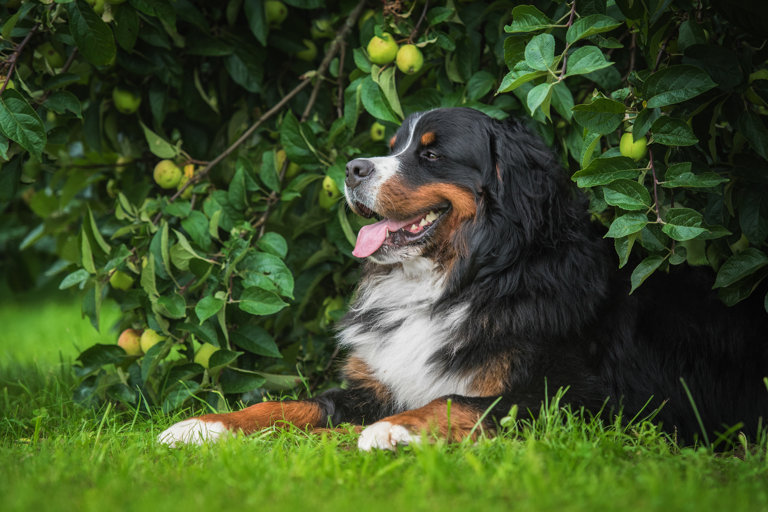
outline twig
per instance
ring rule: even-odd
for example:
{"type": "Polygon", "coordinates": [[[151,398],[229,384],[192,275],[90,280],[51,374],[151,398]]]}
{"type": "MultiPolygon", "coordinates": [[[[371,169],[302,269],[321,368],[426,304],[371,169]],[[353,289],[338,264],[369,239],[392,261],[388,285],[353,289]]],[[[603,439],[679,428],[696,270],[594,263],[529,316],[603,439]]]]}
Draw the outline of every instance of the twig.
{"type": "MultiPolygon", "coordinates": [[[[78,48],[75,48],[70,55],[62,68],[60,69],[59,74],[62,74],[67,72],[71,66],[78,52],[78,48]]],[[[51,95],[52,89],[47,90],[37,101],[40,104],[44,103],[46,99],[51,95]]]]}
{"type": "Polygon", "coordinates": [[[632,32],[632,35],[629,49],[630,51],[630,58],[629,63],[628,70],[624,78],[626,81],[634,69],[636,54],[635,56],[636,46],[636,32],[632,32]]]}
{"type": "Polygon", "coordinates": [[[649,165],[652,172],[653,185],[654,203],[654,207],[656,215],[656,223],[662,223],[658,198],[658,193],[657,186],[659,182],[658,181],[655,169],[652,150],[649,150],[649,165]]]}
{"type": "Polygon", "coordinates": [[[343,115],[343,94],[344,90],[343,83],[343,74],[344,64],[346,49],[346,42],[343,42],[340,49],[340,60],[338,72],[338,82],[337,105],[337,117],[342,119],[343,115]]]}
{"type": "MultiPolygon", "coordinates": [[[[567,70],[568,50],[571,44],[567,44],[563,52],[563,60],[560,72],[557,81],[561,82],[565,77],[567,70]]],[[[568,27],[572,26],[575,14],[575,10],[576,0],[571,3],[571,8],[569,18],[567,24],[564,26],[568,27]]]]}
{"type": "Polygon", "coordinates": [[[10,80],[15,69],[16,63],[23,49],[29,41],[38,28],[36,24],[29,32],[18,46],[17,46],[9,57],[7,61],[10,65],[9,69],[3,82],[0,86],[0,94],[2,94],[7,87],[10,80]]]}
{"type": "Polygon", "coordinates": [[[356,7],[352,11],[341,28],[337,33],[329,49],[315,74],[316,82],[305,109],[301,117],[302,122],[306,120],[311,112],[318,95],[324,76],[333,58],[338,51],[348,33],[355,24],[361,13],[365,5],[365,0],[360,0],[356,7]]]}
{"type": "MultiPolygon", "coordinates": [[[[190,186],[198,182],[210,172],[213,167],[219,163],[250,137],[264,122],[282,109],[290,100],[311,83],[312,77],[305,79],[300,83],[269,110],[265,113],[234,142],[224,151],[206,165],[202,170],[191,178],[173,195],[169,198],[169,202],[173,202],[190,186]]],[[[322,74],[326,71],[331,61],[347,34],[355,24],[365,5],[365,0],[360,0],[356,7],[354,8],[337,34],[332,44],[315,74],[317,81],[315,88],[302,118],[307,117],[317,95],[316,91],[321,83],[322,74]]],[[[153,220],[153,224],[157,224],[163,213],[159,212],[153,220]]],[[[269,215],[270,204],[264,216],[269,215]]]]}
{"type": "Polygon", "coordinates": [[[409,35],[408,39],[408,43],[412,43],[414,38],[417,34],[419,30],[420,26],[424,19],[429,5],[429,0],[425,0],[425,4],[419,19],[417,23],[414,28],[409,35]]]}

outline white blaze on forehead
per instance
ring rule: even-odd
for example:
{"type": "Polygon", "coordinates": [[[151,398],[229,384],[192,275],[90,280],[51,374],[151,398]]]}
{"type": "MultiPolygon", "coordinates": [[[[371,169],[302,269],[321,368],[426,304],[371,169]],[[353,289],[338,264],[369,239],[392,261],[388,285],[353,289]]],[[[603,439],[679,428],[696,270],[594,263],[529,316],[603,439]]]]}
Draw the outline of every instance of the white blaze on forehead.
{"type": "MultiPolygon", "coordinates": [[[[379,191],[383,183],[396,175],[399,169],[400,160],[398,157],[404,153],[410,146],[413,141],[414,136],[418,122],[423,114],[415,114],[409,121],[407,127],[408,137],[406,143],[398,153],[382,157],[371,157],[366,159],[374,164],[374,171],[367,180],[365,184],[358,187],[359,188],[365,187],[363,194],[371,199],[368,201],[360,201],[375,207],[379,191]]],[[[354,197],[349,188],[345,186],[345,197],[354,197]]]]}

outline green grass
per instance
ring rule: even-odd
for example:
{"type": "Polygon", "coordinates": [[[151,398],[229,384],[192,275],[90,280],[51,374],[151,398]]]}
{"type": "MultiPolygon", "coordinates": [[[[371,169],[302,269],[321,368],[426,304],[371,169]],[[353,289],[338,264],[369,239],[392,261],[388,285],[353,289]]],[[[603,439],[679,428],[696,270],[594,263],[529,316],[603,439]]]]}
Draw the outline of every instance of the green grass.
{"type": "Polygon", "coordinates": [[[104,340],[80,320],[77,304],[30,304],[18,305],[11,315],[3,304],[0,315],[5,333],[15,333],[15,342],[2,341],[3,362],[0,366],[0,498],[3,511],[232,510],[392,511],[397,510],[647,510],[736,511],[768,510],[768,461],[765,442],[734,454],[713,454],[709,449],[679,448],[649,423],[626,429],[579,418],[554,407],[536,422],[518,422],[502,437],[452,445],[428,443],[394,453],[358,453],[355,436],[347,433],[314,435],[299,431],[269,431],[246,438],[228,439],[217,445],[172,450],[153,442],[157,433],[180,417],[143,417],[130,410],[106,406],[96,411],[75,406],[70,399],[74,378],[59,362],[59,350],[65,359],[77,353],[71,347],[104,340]]]}

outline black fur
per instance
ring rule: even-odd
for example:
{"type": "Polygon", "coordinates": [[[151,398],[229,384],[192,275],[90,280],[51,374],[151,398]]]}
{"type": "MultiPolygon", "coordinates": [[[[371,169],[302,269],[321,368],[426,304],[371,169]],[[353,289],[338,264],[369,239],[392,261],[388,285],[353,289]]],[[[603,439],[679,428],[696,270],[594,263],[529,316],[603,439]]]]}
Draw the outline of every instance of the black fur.
{"type": "MultiPolygon", "coordinates": [[[[589,219],[583,195],[573,185],[549,148],[517,121],[499,122],[471,109],[443,109],[425,114],[418,122],[416,137],[431,130],[438,136],[434,147],[441,157],[438,162],[425,162],[417,149],[403,152],[409,123],[406,119],[393,152],[401,154],[400,172],[410,187],[439,182],[455,184],[475,193],[477,212],[475,218],[460,225],[453,239],[469,247],[468,255],[459,254],[451,267],[445,291],[433,309],[435,315],[446,314],[454,305],[469,304],[469,311],[455,336],[460,349],[447,348],[434,354],[432,371],[459,373],[475,370],[500,357],[509,357],[513,362],[502,400],[492,412],[489,421],[505,414],[513,404],[536,410],[545,396],[545,384],[550,391],[569,386],[565,401],[597,411],[607,402],[614,411],[623,406],[625,416],[632,417],[653,396],[648,412],[664,403],[657,420],[689,441],[701,431],[680,379],[686,381],[707,432],[723,431],[741,421],[745,433],[755,434],[760,418],[768,414],[768,391],[762,379],[768,374],[768,319],[759,300],[748,300],[730,309],[721,304],[711,289],[714,275],[707,271],[674,266],[668,274],[657,272],[630,297],[628,270],[619,270],[612,245],[589,219]]],[[[353,381],[348,390],[328,393],[328,412],[334,421],[370,422],[397,411],[353,381]]],[[[377,311],[352,313],[346,322],[367,322],[374,329],[377,311]]],[[[497,397],[452,397],[483,410],[497,397]]]]}

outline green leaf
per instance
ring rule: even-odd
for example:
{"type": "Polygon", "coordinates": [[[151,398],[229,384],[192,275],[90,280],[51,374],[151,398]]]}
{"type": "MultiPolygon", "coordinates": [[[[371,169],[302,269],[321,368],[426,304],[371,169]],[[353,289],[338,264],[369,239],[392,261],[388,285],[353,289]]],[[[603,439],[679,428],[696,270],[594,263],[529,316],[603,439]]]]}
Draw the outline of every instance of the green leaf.
{"type": "Polygon", "coordinates": [[[108,25],[94,12],[93,8],[83,0],[76,0],[66,5],[69,16],[69,29],[81,55],[91,63],[97,66],[105,66],[114,62],[116,55],[116,47],[112,32],[108,25]]]}
{"type": "Polygon", "coordinates": [[[733,255],[720,266],[713,288],[720,288],[729,286],[746,277],[754,273],[758,270],[768,265],[768,255],[756,248],[750,247],[741,252],[733,255]]]}
{"type": "Polygon", "coordinates": [[[683,162],[670,165],[665,174],[664,180],[660,183],[662,187],[669,188],[685,187],[688,188],[707,188],[716,186],[729,181],[728,179],[720,176],[713,172],[706,172],[698,174],[694,174],[691,170],[692,165],[691,162],[683,162]]]}
{"type": "Polygon", "coordinates": [[[692,98],[715,87],[716,83],[712,81],[707,73],[698,67],[687,65],[673,65],[659,70],[648,77],[645,83],[645,95],[647,103],[647,108],[655,108],[679,103],[692,98]]]}
{"type": "MultiPolygon", "coordinates": [[[[314,136],[310,130],[301,125],[291,111],[288,111],[283,120],[280,130],[280,140],[286,152],[288,159],[299,164],[308,163],[317,163],[317,159],[313,152],[316,142],[314,136]]],[[[372,82],[374,87],[379,87],[372,82]]]]}
{"type": "Polygon", "coordinates": [[[175,319],[180,319],[186,317],[186,302],[183,296],[175,292],[170,295],[160,297],[157,302],[164,317],[175,319]]]}
{"type": "Polygon", "coordinates": [[[195,307],[195,312],[201,324],[209,318],[217,314],[220,309],[225,305],[225,300],[209,295],[198,301],[195,307]]]}
{"type": "Polygon", "coordinates": [[[224,62],[227,70],[233,81],[249,92],[258,94],[261,90],[261,84],[263,80],[264,68],[263,63],[264,59],[262,53],[247,52],[243,50],[237,50],[227,57],[224,62]]]}
{"type": "Polygon", "coordinates": [[[573,174],[572,178],[580,188],[593,187],[599,185],[605,185],[619,179],[629,179],[637,177],[641,171],[632,160],[626,157],[613,157],[609,158],[598,158],[594,160],[585,168],[573,174]]]}
{"type": "Polygon", "coordinates": [[[570,121],[573,114],[572,109],[574,105],[573,95],[565,83],[561,81],[556,83],[553,87],[552,101],[552,105],[556,110],[566,121],[570,121]]]}
{"type": "Polygon", "coordinates": [[[654,122],[651,128],[654,141],[664,145],[673,146],[688,146],[696,144],[698,140],[689,126],[683,120],[666,116],[662,116],[654,122]]]}
{"type": "Polygon", "coordinates": [[[269,315],[278,312],[288,305],[275,293],[255,287],[245,289],[239,299],[239,306],[241,310],[256,315],[269,315]]]}
{"type": "Polygon", "coordinates": [[[78,118],[82,119],[82,113],[80,100],[71,92],[64,90],[53,92],[43,104],[46,108],[59,114],[63,114],[68,111],[73,113],[78,118]]]}
{"type": "Polygon", "coordinates": [[[150,252],[147,256],[147,264],[142,269],[140,279],[140,283],[143,290],[150,298],[150,300],[154,300],[159,296],[156,285],[155,272],[155,256],[150,252]]]}
{"type": "Polygon", "coordinates": [[[248,24],[251,31],[262,46],[267,46],[268,26],[265,16],[265,9],[263,0],[245,0],[243,6],[248,24]]]}
{"type": "Polygon", "coordinates": [[[566,35],[566,41],[569,45],[581,39],[612,30],[622,25],[622,23],[609,16],[602,14],[592,14],[581,18],[575,21],[568,29],[566,35]]]}
{"type": "Polygon", "coordinates": [[[245,393],[260,387],[266,382],[266,378],[256,375],[237,370],[234,368],[225,368],[222,372],[219,378],[219,383],[223,393],[227,394],[240,393],[245,393]]]}
{"type": "Polygon", "coordinates": [[[630,278],[631,286],[630,294],[636,290],[647,278],[655,272],[664,261],[664,257],[657,255],[651,255],[642,260],[633,271],[630,278]]]}
{"type": "Polygon", "coordinates": [[[639,112],[635,119],[632,131],[633,137],[633,141],[636,141],[645,135],[656,120],[660,117],[661,113],[659,109],[651,109],[645,108],[639,112]]]}
{"type": "Polygon", "coordinates": [[[479,100],[491,91],[496,80],[493,74],[485,70],[481,70],[472,75],[466,86],[467,98],[468,100],[473,101],[479,100]]]}
{"type": "Polygon", "coordinates": [[[547,75],[547,71],[531,71],[527,66],[522,69],[514,69],[507,73],[503,79],[497,91],[497,94],[502,93],[510,92],[528,82],[547,75]]]}
{"type": "Polygon", "coordinates": [[[241,352],[232,351],[225,349],[218,349],[210,356],[209,363],[209,372],[214,369],[224,367],[229,365],[236,361],[243,353],[241,352]]]}
{"type": "Polygon", "coordinates": [[[151,130],[142,122],[140,123],[150,150],[156,156],[163,159],[172,159],[179,155],[179,149],[168,142],[151,130]]]}
{"type": "Polygon", "coordinates": [[[133,50],[139,33],[139,18],[137,12],[132,7],[112,8],[115,25],[114,31],[117,44],[123,49],[129,52],[133,50]]]}
{"type": "Polygon", "coordinates": [[[625,108],[622,103],[606,98],[597,98],[589,104],[580,104],[573,107],[572,109],[575,120],[582,126],[591,132],[597,133],[603,135],[611,133],[617,129],[624,118],[625,108]]]}
{"type": "Polygon", "coordinates": [[[579,154],[579,161],[582,168],[587,168],[593,160],[592,159],[592,155],[594,154],[594,150],[598,148],[600,143],[601,135],[597,133],[591,132],[589,130],[585,130],[582,138],[582,142],[579,154]]]}
{"type": "Polygon", "coordinates": [[[266,232],[257,242],[257,247],[263,251],[270,253],[280,258],[285,258],[288,251],[287,243],[284,237],[277,233],[271,232],[266,232]]]}
{"type": "Polygon", "coordinates": [[[240,266],[243,270],[243,285],[248,288],[253,287],[263,286],[265,279],[274,284],[277,290],[281,295],[292,298],[294,283],[293,275],[285,264],[279,257],[272,254],[255,251],[247,255],[242,261],[240,266]]]}
{"type": "Polygon", "coordinates": [[[262,156],[262,163],[259,174],[261,180],[270,190],[275,191],[279,190],[280,186],[279,176],[278,173],[282,170],[276,168],[277,163],[274,151],[267,151],[262,156]]]}
{"type": "Polygon", "coordinates": [[[81,263],[85,270],[92,274],[96,274],[96,270],[92,250],[85,226],[81,228],[80,238],[81,244],[80,248],[81,252],[81,263]]]}
{"type": "Polygon", "coordinates": [[[667,211],[666,218],[664,219],[665,223],[662,227],[662,231],[674,240],[681,241],[689,240],[707,232],[708,229],[701,226],[703,218],[700,213],[689,208],[672,208],[667,211]]]}
{"type": "Polygon", "coordinates": [[[374,82],[372,78],[369,76],[363,79],[361,95],[362,103],[367,112],[377,119],[391,122],[399,125],[401,120],[392,110],[388,102],[384,96],[379,85],[374,82]]]}
{"type": "Polygon", "coordinates": [[[527,96],[527,105],[532,115],[540,107],[546,116],[549,117],[549,105],[552,92],[553,83],[542,83],[530,90],[527,96]]]}
{"type": "Polygon", "coordinates": [[[201,212],[197,210],[193,210],[187,218],[182,220],[181,224],[186,232],[199,247],[207,251],[211,245],[211,238],[208,230],[209,224],[208,218],[201,212]]]}
{"type": "Polygon", "coordinates": [[[395,66],[388,67],[382,71],[378,66],[373,66],[371,76],[380,88],[391,110],[398,115],[401,120],[405,117],[400,103],[395,81],[395,66]]]}
{"type": "Polygon", "coordinates": [[[13,89],[6,89],[0,97],[0,133],[4,136],[18,144],[33,155],[38,161],[42,160],[42,153],[47,143],[46,132],[42,121],[21,93],[13,89]]]}
{"type": "Polygon", "coordinates": [[[87,209],[88,213],[89,229],[90,233],[89,234],[96,242],[99,247],[105,254],[109,254],[111,249],[110,245],[105,241],[100,233],[92,212],[92,211],[89,205],[87,209]]]}
{"type": "Polygon", "coordinates": [[[186,400],[193,396],[200,386],[196,381],[185,381],[168,393],[161,406],[163,414],[168,414],[181,407],[186,400]]]}
{"type": "Polygon", "coordinates": [[[76,285],[78,285],[88,279],[90,275],[88,271],[84,269],[79,269],[67,275],[61,282],[59,286],[60,290],[66,289],[76,285]]]}
{"type": "Polygon", "coordinates": [[[513,20],[511,24],[504,27],[505,32],[510,33],[531,32],[551,27],[551,22],[547,16],[535,7],[530,5],[520,5],[512,8],[512,14],[513,20]]]}
{"type": "Polygon", "coordinates": [[[552,68],[554,62],[555,40],[551,34],[545,33],[534,36],[525,47],[525,60],[527,65],[533,69],[541,71],[546,71],[552,68]]]}
{"type": "Polygon", "coordinates": [[[80,361],[85,368],[97,368],[109,364],[119,364],[125,359],[126,355],[124,350],[120,347],[116,345],[100,344],[95,344],[84,351],[77,357],[77,361],[80,361]]]}
{"type": "Polygon", "coordinates": [[[258,326],[246,324],[242,327],[232,334],[232,341],[239,347],[251,353],[276,358],[283,358],[273,337],[264,329],[258,326]]]}
{"type": "Polygon", "coordinates": [[[619,257],[619,268],[623,268],[628,261],[633,246],[638,234],[636,233],[625,237],[616,238],[614,241],[614,247],[616,252],[619,257]]]}
{"type": "Polygon", "coordinates": [[[645,213],[635,212],[631,212],[619,216],[614,220],[605,236],[606,237],[618,238],[627,236],[640,231],[649,223],[645,213]]]}
{"type": "Polygon", "coordinates": [[[750,111],[746,111],[740,116],[737,123],[739,129],[748,141],[757,154],[764,159],[768,161],[768,130],[758,115],[750,111]]]}
{"type": "Polygon", "coordinates": [[[625,179],[619,179],[603,187],[604,197],[605,201],[609,204],[627,210],[645,210],[649,208],[651,203],[650,195],[647,189],[636,181],[625,179]]]}
{"type": "Polygon", "coordinates": [[[577,49],[570,54],[568,58],[565,76],[584,75],[613,65],[613,63],[606,60],[602,51],[598,48],[594,46],[585,46],[577,49]]]}

